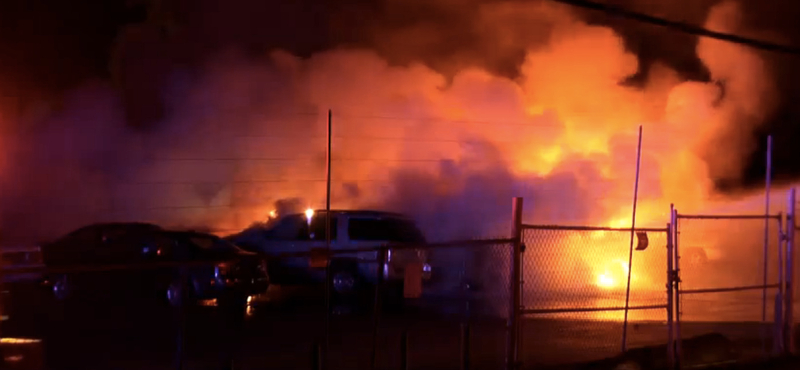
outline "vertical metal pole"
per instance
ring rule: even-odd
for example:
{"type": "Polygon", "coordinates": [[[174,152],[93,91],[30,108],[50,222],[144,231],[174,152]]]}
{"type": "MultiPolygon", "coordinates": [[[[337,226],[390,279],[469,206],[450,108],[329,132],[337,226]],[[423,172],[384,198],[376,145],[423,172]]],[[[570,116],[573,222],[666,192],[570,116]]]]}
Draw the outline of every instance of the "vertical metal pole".
{"type": "Polygon", "coordinates": [[[326,247],[329,251],[331,243],[331,217],[330,213],[331,201],[331,164],[332,142],[332,110],[328,109],[327,128],[327,138],[326,161],[326,204],[325,227],[325,233],[326,247]]]}
{"type": "Polygon", "coordinates": [[[382,247],[378,252],[378,265],[376,270],[377,274],[377,281],[375,286],[373,314],[372,341],[371,359],[370,368],[373,370],[377,367],[377,353],[378,331],[381,306],[382,287],[384,278],[383,267],[386,263],[387,249],[382,247]]]}
{"type": "Polygon", "coordinates": [[[628,319],[630,295],[630,287],[632,271],[632,261],[634,244],[635,232],[636,215],[638,196],[639,178],[641,158],[642,136],[642,127],[640,124],[639,129],[639,133],[637,151],[636,166],[635,179],[633,199],[632,216],[630,235],[630,239],[628,265],[624,315],[622,339],[622,353],[626,352],[627,348],[627,337],[628,319]]]}
{"type": "Polygon", "coordinates": [[[324,369],[328,369],[328,363],[330,344],[331,319],[330,317],[332,309],[331,304],[331,280],[332,276],[331,269],[331,255],[330,251],[331,241],[331,232],[330,228],[331,224],[330,206],[331,190],[331,161],[332,139],[332,110],[329,109],[327,120],[327,137],[326,160],[326,201],[325,224],[325,239],[327,255],[327,261],[325,269],[325,303],[324,354],[321,364],[324,369]]]}
{"type": "Polygon", "coordinates": [[[401,337],[401,359],[400,357],[401,365],[401,370],[409,370],[409,334],[407,329],[402,332],[401,337]]]}
{"type": "Polygon", "coordinates": [[[177,346],[175,362],[175,370],[183,370],[185,366],[186,353],[185,348],[186,322],[186,315],[187,305],[186,300],[188,287],[189,285],[187,268],[183,266],[180,268],[179,277],[181,286],[178,294],[180,294],[179,303],[176,308],[177,319],[178,321],[177,346]]]}
{"type": "Polygon", "coordinates": [[[682,365],[682,342],[681,323],[680,286],[681,282],[680,275],[680,242],[679,244],[680,238],[678,210],[671,206],[672,210],[673,240],[673,245],[674,253],[673,257],[674,263],[674,271],[672,279],[674,288],[674,295],[675,309],[674,313],[675,321],[675,336],[676,340],[675,345],[675,351],[676,369],[680,369],[682,365]]]}
{"type": "Polygon", "coordinates": [[[512,225],[513,250],[510,277],[510,296],[511,300],[509,310],[507,326],[507,343],[506,366],[507,370],[512,370],[517,368],[518,358],[518,350],[517,346],[518,332],[518,323],[521,304],[520,291],[520,284],[521,276],[520,272],[521,260],[521,245],[523,198],[519,197],[513,198],[512,215],[513,224],[512,225]]]}
{"type": "Polygon", "coordinates": [[[326,209],[325,224],[326,248],[330,249],[331,237],[330,223],[331,187],[331,162],[332,140],[332,111],[328,109],[327,132],[327,143],[326,166],[326,209]]]}
{"type": "Polygon", "coordinates": [[[788,353],[793,354],[795,353],[793,312],[794,288],[795,283],[794,278],[794,261],[795,257],[794,246],[796,226],[795,216],[796,200],[796,189],[792,188],[789,192],[787,208],[786,225],[786,241],[785,296],[785,316],[784,326],[785,344],[784,348],[788,353]]]}
{"type": "Polygon", "coordinates": [[[772,163],[772,138],[770,134],[767,139],[765,187],[765,224],[764,229],[763,260],[763,276],[762,299],[762,350],[765,355],[767,351],[766,335],[768,331],[768,326],[766,325],[767,317],[767,298],[768,270],[769,246],[769,225],[770,219],[769,217],[770,203],[771,169],[772,163]]]}
{"type": "MultiPolygon", "coordinates": [[[[521,311],[518,312],[517,336],[516,342],[517,352],[517,359],[520,368],[524,362],[524,358],[523,355],[525,346],[523,333],[525,332],[525,322],[522,318],[521,311]]],[[[519,305],[520,309],[524,309],[525,303],[525,297],[524,293],[525,289],[525,254],[524,256],[525,246],[521,236],[520,241],[521,250],[520,253],[520,263],[519,267],[520,275],[519,285],[520,303],[519,305]]]]}
{"type": "Polygon", "coordinates": [[[784,316],[783,310],[784,306],[785,289],[784,272],[783,234],[784,236],[783,225],[783,215],[779,212],[778,217],[777,243],[778,260],[777,264],[778,268],[778,290],[774,304],[774,327],[775,329],[773,347],[776,354],[780,354],[784,352],[784,316]]]}
{"type": "Polygon", "coordinates": [[[461,354],[460,358],[461,362],[461,370],[470,370],[470,328],[468,323],[461,323],[461,342],[460,349],[461,354]]]}
{"type": "Polygon", "coordinates": [[[673,316],[674,299],[673,292],[673,241],[673,225],[668,222],[667,227],[668,232],[667,239],[667,270],[666,274],[667,280],[666,286],[667,294],[667,323],[668,337],[667,352],[669,369],[674,369],[675,363],[675,342],[673,316]]]}
{"type": "Polygon", "coordinates": [[[323,352],[322,345],[317,341],[312,347],[312,370],[323,370],[322,358],[323,360],[323,352]]]}

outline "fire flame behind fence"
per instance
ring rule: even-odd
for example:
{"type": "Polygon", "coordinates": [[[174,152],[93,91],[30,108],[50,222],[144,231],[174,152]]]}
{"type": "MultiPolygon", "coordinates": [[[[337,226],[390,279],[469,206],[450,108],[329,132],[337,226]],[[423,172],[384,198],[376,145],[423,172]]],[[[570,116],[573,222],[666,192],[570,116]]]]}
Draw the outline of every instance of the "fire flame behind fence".
{"type": "MultiPolygon", "coordinates": [[[[526,246],[523,261],[523,304],[526,308],[543,312],[540,316],[568,319],[622,321],[624,317],[624,310],[614,310],[624,308],[628,274],[630,270],[631,289],[629,305],[633,307],[663,305],[666,297],[665,282],[667,230],[652,229],[644,231],[648,240],[643,250],[634,251],[631,271],[628,262],[631,234],[630,229],[596,228],[572,228],[553,226],[527,226],[523,232],[523,242],[526,246]]],[[[634,310],[629,312],[628,321],[664,320],[666,316],[662,309],[657,312],[634,310]]],[[[640,234],[636,233],[635,238],[645,238],[640,234]]]]}

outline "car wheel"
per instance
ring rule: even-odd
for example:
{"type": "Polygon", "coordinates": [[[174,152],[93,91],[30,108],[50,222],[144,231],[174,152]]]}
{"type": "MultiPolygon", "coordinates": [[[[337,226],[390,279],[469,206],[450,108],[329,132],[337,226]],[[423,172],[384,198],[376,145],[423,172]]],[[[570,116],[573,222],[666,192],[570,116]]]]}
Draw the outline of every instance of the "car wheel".
{"type": "Polygon", "coordinates": [[[52,289],[54,297],[59,300],[65,300],[71,295],[72,291],[72,285],[69,278],[65,275],[61,275],[54,279],[52,289]]]}
{"type": "Polygon", "coordinates": [[[183,304],[188,302],[188,294],[186,286],[188,284],[182,284],[181,281],[176,279],[170,283],[166,290],[166,299],[170,306],[175,307],[181,307],[183,304]]]}
{"type": "Polygon", "coordinates": [[[347,270],[340,270],[334,272],[331,277],[331,286],[334,292],[338,294],[345,295],[353,294],[356,290],[357,286],[357,277],[355,273],[351,271],[347,270]]]}

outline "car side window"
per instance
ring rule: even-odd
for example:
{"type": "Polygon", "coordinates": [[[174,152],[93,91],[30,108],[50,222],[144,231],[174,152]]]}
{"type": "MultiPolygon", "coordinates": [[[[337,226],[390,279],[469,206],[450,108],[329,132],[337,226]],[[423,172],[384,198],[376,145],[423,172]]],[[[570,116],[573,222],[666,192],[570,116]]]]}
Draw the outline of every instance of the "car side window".
{"type": "Polygon", "coordinates": [[[104,243],[114,243],[118,241],[123,240],[130,237],[131,231],[123,227],[110,227],[104,228],[101,232],[101,238],[104,243]]]}
{"type": "Polygon", "coordinates": [[[92,227],[88,227],[75,231],[68,235],[67,239],[71,242],[91,245],[101,241],[101,232],[96,228],[92,227]]]}
{"type": "Polygon", "coordinates": [[[417,243],[424,242],[424,238],[413,222],[405,220],[389,218],[351,218],[347,227],[350,240],[357,241],[372,241],[409,242],[417,243]]]}
{"type": "Polygon", "coordinates": [[[182,249],[178,246],[176,239],[168,235],[157,233],[153,239],[153,243],[145,246],[143,252],[151,254],[158,258],[169,259],[176,258],[176,252],[178,252],[182,249]]]}
{"type": "MultiPolygon", "coordinates": [[[[312,218],[310,229],[308,227],[306,228],[311,232],[304,238],[313,240],[324,241],[326,240],[326,217],[322,216],[312,218]]],[[[337,240],[337,227],[338,221],[336,216],[330,218],[330,236],[331,240],[337,240]]]]}

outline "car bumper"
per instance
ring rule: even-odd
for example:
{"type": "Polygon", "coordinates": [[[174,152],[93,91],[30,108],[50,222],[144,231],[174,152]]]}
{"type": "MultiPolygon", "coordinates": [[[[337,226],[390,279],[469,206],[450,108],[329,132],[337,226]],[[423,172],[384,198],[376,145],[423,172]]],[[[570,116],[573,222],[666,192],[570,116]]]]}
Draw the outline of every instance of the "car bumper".
{"type": "MultiPolygon", "coordinates": [[[[384,279],[391,280],[405,280],[406,267],[407,265],[399,266],[395,264],[389,263],[385,263],[383,267],[383,274],[384,279]]],[[[422,263],[421,273],[422,281],[425,282],[430,281],[433,273],[431,265],[427,263],[422,263]]]]}
{"type": "Polygon", "coordinates": [[[265,277],[253,278],[245,279],[241,278],[217,279],[211,279],[200,286],[195,287],[199,299],[210,299],[217,298],[223,293],[234,291],[246,295],[256,295],[266,292],[269,286],[269,279],[265,277]]]}

